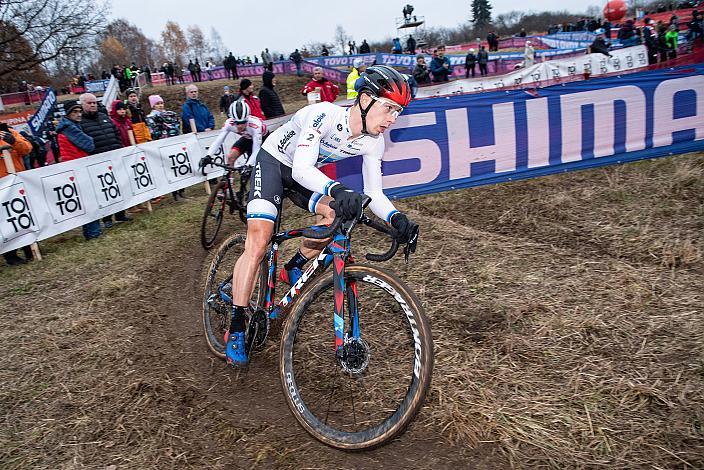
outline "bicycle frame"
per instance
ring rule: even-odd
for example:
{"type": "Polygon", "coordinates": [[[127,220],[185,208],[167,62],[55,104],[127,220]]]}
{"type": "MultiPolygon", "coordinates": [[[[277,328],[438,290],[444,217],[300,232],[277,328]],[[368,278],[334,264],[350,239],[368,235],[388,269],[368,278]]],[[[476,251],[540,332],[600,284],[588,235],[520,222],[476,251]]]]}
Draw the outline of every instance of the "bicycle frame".
{"type": "MultiPolygon", "coordinates": [[[[350,240],[348,235],[338,232],[334,234],[332,240],[306,270],[301,277],[280,300],[276,305],[274,301],[276,288],[276,277],[279,247],[285,241],[303,236],[304,229],[295,229],[273,234],[271,241],[271,248],[266,256],[267,282],[265,289],[263,307],[270,320],[276,320],[284,310],[290,306],[307,281],[317,273],[326,270],[332,263],[334,267],[333,277],[334,291],[334,310],[333,314],[335,338],[334,343],[337,352],[349,337],[360,338],[360,332],[357,305],[357,291],[356,282],[352,281],[348,283],[344,280],[344,269],[350,253],[350,240]],[[350,324],[350,330],[346,339],[344,331],[344,308],[346,296],[351,317],[350,324]]],[[[233,301],[223,290],[222,287],[231,281],[231,276],[219,285],[218,291],[223,301],[229,304],[233,301]]],[[[315,225],[308,228],[315,230],[323,229],[328,227],[315,225]]]]}

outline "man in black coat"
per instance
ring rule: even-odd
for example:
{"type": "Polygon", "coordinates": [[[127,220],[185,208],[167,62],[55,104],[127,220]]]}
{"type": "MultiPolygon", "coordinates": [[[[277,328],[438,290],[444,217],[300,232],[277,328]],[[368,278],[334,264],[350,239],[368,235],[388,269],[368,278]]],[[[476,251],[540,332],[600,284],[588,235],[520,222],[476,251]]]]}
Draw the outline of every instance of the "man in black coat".
{"type": "MultiPolygon", "coordinates": [[[[90,93],[85,93],[80,96],[80,100],[83,110],[83,115],[80,124],[81,129],[94,140],[95,148],[91,154],[92,155],[119,149],[123,147],[118,129],[106,114],[98,110],[98,102],[96,96],[90,93]]],[[[115,215],[116,222],[125,222],[131,220],[125,215],[125,211],[118,211],[115,215]]],[[[113,224],[111,215],[102,218],[106,229],[111,228],[113,224]]]]}
{"type": "Polygon", "coordinates": [[[359,54],[366,54],[370,53],[370,47],[366,40],[365,38],[359,48],[359,54]]]}
{"type": "Polygon", "coordinates": [[[259,97],[261,104],[262,111],[267,119],[271,119],[285,114],[284,108],[277,93],[274,89],[275,85],[275,74],[267,69],[262,75],[263,84],[259,91],[259,97]]]}

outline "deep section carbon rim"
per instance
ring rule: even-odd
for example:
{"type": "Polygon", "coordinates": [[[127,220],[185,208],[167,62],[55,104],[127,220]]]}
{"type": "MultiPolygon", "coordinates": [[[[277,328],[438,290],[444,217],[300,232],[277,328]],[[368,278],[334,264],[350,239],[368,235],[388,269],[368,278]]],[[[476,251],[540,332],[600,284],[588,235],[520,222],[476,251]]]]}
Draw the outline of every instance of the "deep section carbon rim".
{"type": "MultiPolygon", "coordinates": [[[[373,447],[391,439],[406,427],[420,407],[430,383],[432,371],[432,340],[429,326],[418,300],[396,277],[385,271],[358,266],[347,268],[346,281],[356,281],[361,335],[361,340],[347,339],[342,358],[334,353],[334,340],[331,317],[333,289],[331,272],[322,277],[302,295],[289,317],[282,339],[282,382],[290,407],[301,424],[315,437],[332,446],[351,450],[373,447]]],[[[345,332],[349,330],[349,315],[346,311],[345,332]]]]}

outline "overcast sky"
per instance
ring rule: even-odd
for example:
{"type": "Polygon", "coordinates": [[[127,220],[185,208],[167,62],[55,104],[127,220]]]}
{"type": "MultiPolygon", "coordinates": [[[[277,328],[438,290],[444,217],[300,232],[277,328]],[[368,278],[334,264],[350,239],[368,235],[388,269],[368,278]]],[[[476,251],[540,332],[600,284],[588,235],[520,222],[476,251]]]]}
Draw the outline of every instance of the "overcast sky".
{"type": "MultiPolygon", "coordinates": [[[[259,54],[264,47],[287,54],[309,42],[322,42],[333,43],[336,25],[341,24],[359,45],[363,38],[372,41],[395,36],[395,18],[402,16],[402,8],[407,2],[413,4],[416,16],[424,16],[428,27],[452,27],[468,20],[471,0],[380,0],[325,1],[289,0],[268,1],[264,0],[232,0],[204,1],[182,0],[114,0],[112,4],[112,18],[124,18],[141,28],[148,37],[158,40],[166,22],[170,20],[178,22],[184,30],[189,25],[197,23],[208,37],[212,26],[219,32],[228,51],[232,50],[235,55],[259,54]]],[[[556,10],[567,10],[573,12],[583,12],[589,4],[606,4],[606,1],[550,0],[530,2],[533,11],[556,10]]],[[[492,0],[493,15],[524,8],[529,3],[513,0],[492,0]]]]}

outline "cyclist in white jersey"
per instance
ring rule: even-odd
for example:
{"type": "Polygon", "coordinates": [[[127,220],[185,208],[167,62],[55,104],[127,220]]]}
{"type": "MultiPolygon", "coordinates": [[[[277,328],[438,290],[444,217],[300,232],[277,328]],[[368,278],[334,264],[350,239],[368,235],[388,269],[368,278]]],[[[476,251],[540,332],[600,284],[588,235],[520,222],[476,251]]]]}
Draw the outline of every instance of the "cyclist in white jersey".
{"type": "MultiPolygon", "coordinates": [[[[411,99],[410,88],[406,78],[394,69],[386,66],[372,66],[362,75],[364,80],[354,105],[346,109],[327,102],[310,105],[300,110],[285,124],[271,134],[258,153],[251,181],[247,214],[248,220],[245,250],[236,263],[233,274],[233,309],[231,325],[227,335],[227,363],[236,366],[244,366],[249,362],[244,347],[244,334],[246,323],[246,313],[259,266],[273,232],[275,223],[280,212],[285,189],[294,204],[324,217],[322,223],[332,223],[336,211],[345,221],[360,217],[362,209],[362,195],[325,176],[317,167],[324,164],[359,155],[363,156],[364,193],[372,198],[370,208],[376,215],[392,225],[400,235],[399,242],[406,243],[417,234],[417,225],[397,210],[382,190],[381,160],[384,149],[383,132],[390,127],[411,99]],[[337,204],[334,212],[328,205],[334,199],[337,204]]],[[[283,279],[295,284],[293,277],[309,259],[317,255],[328,241],[305,239],[302,247],[284,267],[283,279]]]]}
{"type": "Polygon", "coordinates": [[[216,150],[221,147],[228,133],[232,132],[241,136],[233,146],[230,152],[227,152],[227,164],[239,168],[246,166],[254,166],[256,160],[256,156],[266,135],[266,126],[262,120],[255,116],[251,115],[249,106],[244,100],[232,102],[228,110],[228,118],[223,125],[219,134],[215,141],[211,144],[210,148],[216,150]]]}

